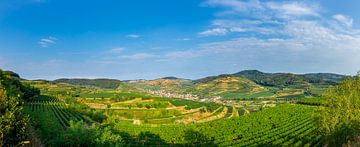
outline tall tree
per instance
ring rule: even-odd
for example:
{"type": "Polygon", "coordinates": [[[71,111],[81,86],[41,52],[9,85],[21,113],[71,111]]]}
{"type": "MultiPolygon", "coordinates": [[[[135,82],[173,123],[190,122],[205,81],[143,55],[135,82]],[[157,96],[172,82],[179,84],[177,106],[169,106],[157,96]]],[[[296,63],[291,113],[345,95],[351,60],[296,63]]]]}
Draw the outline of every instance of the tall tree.
{"type": "Polygon", "coordinates": [[[0,146],[10,146],[19,145],[21,141],[25,140],[25,136],[26,126],[28,121],[28,117],[24,115],[23,111],[23,107],[24,99],[26,99],[39,94],[39,90],[25,85],[22,85],[19,79],[18,75],[12,72],[4,72],[0,69],[0,146]]]}
{"type": "Polygon", "coordinates": [[[328,137],[327,140],[330,144],[340,145],[349,141],[356,136],[360,135],[360,77],[359,76],[350,78],[344,81],[338,85],[334,87],[330,87],[324,94],[326,100],[325,107],[322,107],[318,116],[318,122],[320,130],[323,134],[328,137]]]}

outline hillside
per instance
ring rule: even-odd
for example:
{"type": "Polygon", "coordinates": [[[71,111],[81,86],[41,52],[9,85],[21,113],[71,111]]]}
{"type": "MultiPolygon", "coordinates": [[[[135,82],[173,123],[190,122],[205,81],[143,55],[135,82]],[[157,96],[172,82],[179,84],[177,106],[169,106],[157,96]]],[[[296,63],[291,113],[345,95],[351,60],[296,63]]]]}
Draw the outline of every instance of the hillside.
{"type": "Polygon", "coordinates": [[[217,95],[229,93],[241,93],[245,94],[262,92],[264,91],[268,91],[267,89],[255,83],[254,82],[242,77],[238,77],[230,75],[219,75],[221,76],[209,77],[203,79],[197,80],[196,80],[192,90],[197,93],[199,94],[203,94],[212,96],[217,95]]]}
{"type": "Polygon", "coordinates": [[[189,93],[197,95],[201,97],[218,96],[222,96],[224,98],[262,98],[277,97],[292,98],[310,96],[317,96],[322,94],[329,85],[335,85],[347,76],[337,74],[327,73],[314,73],[304,74],[282,73],[266,73],[256,70],[245,70],[240,72],[232,74],[225,74],[207,77],[196,80],[192,80],[173,77],[167,77],[151,80],[131,80],[123,81],[112,79],[61,79],[55,80],[55,82],[66,83],[77,85],[85,85],[111,89],[116,89],[123,92],[147,92],[148,90],[157,91],[161,91],[179,94],[187,94],[189,93]]]}
{"type": "Polygon", "coordinates": [[[174,77],[164,77],[166,78],[162,78],[153,80],[132,80],[125,82],[128,84],[132,86],[137,87],[141,89],[148,90],[162,90],[168,92],[172,92],[181,93],[185,91],[183,90],[190,87],[193,85],[192,80],[187,79],[183,79],[174,77]]]}
{"type": "Polygon", "coordinates": [[[8,71],[2,71],[0,68],[0,129],[0,146],[13,146],[17,144],[27,138],[26,133],[28,117],[24,115],[23,110],[24,102],[29,100],[39,95],[39,90],[28,85],[24,85],[20,80],[20,76],[14,72],[8,71]]]}
{"type": "Polygon", "coordinates": [[[55,82],[62,83],[66,83],[75,85],[90,86],[94,86],[102,88],[113,89],[114,89],[118,88],[121,83],[121,81],[120,80],[112,79],[67,79],[63,78],[65,79],[58,79],[53,81],[55,82]]]}
{"type": "Polygon", "coordinates": [[[336,74],[325,73],[307,74],[303,74],[281,73],[265,73],[255,70],[246,70],[233,74],[235,76],[241,76],[253,81],[261,85],[268,86],[285,87],[285,86],[301,84],[313,83],[318,84],[335,84],[344,79],[347,76],[336,74]]]}

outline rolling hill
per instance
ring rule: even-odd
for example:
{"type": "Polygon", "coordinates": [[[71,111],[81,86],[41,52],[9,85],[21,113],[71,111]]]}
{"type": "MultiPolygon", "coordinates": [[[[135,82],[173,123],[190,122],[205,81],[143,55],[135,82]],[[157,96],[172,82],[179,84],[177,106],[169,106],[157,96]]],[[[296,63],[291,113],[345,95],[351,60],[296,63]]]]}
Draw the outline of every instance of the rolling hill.
{"type": "Polygon", "coordinates": [[[266,73],[256,70],[245,70],[232,74],[224,74],[216,76],[211,76],[195,80],[185,79],[174,77],[167,77],[151,80],[129,80],[123,81],[112,79],[60,79],[53,81],[56,82],[67,83],[77,85],[83,85],[94,86],[102,88],[115,89],[122,91],[135,92],[145,92],[149,90],[181,94],[188,94],[188,93],[197,95],[201,97],[218,96],[229,98],[235,97],[239,98],[280,97],[288,98],[321,95],[328,86],[337,84],[348,76],[329,73],[314,73],[304,74],[282,73],[266,73]]]}
{"type": "Polygon", "coordinates": [[[58,79],[53,81],[55,82],[62,83],[66,83],[75,85],[90,86],[100,87],[101,88],[114,89],[118,88],[121,83],[121,81],[120,80],[112,79],[67,79],[63,78],[65,79],[58,79]]]}
{"type": "Polygon", "coordinates": [[[205,95],[212,96],[224,94],[229,93],[246,93],[244,94],[256,93],[266,91],[268,91],[268,89],[255,83],[252,81],[242,77],[232,76],[234,75],[219,75],[221,76],[209,77],[202,79],[196,80],[194,85],[192,87],[192,91],[200,95],[205,95]]]}
{"type": "Polygon", "coordinates": [[[186,89],[192,86],[193,84],[192,80],[187,79],[183,79],[174,77],[166,77],[162,78],[153,80],[134,80],[126,81],[127,84],[132,86],[137,87],[141,89],[150,90],[162,90],[168,92],[183,93],[185,89],[186,89]]]}

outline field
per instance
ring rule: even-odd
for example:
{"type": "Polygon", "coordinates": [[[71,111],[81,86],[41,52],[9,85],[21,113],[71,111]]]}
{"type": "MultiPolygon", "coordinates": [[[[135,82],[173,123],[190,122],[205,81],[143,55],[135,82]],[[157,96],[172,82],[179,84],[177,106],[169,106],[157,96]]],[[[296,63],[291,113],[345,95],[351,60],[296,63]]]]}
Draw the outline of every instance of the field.
{"type": "MultiPolygon", "coordinates": [[[[236,101],[236,105],[224,103],[206,102],[195,101],[176,98],[168,98],[156,97],[140,93],[130,93],[118,92],[114,90],[98,89],[94,91],[88,87],[69,85],[63,86],[55,84],[45,83],[37,83],[36,86],[42,89],[43,95],[26,103],[25,111],[30,115],[32,125],[41,139],[45,144],[52,145],[59,136],[53,131],[66,133],[73,124],[80,121],[89,126],[103,127],[110,126],[112,132],[118,134],[123,139],[123,143],[130,146],[157,146],[161,145],[210,146],[261,146],[265,145],[276,146],[321,146],[322,136],[317,133],[317,128],[314,122],[313,115],[318,108],[317,105],[318,99],[314,98],[305,98],[300,99],[293,104],[281,104],[275,99],[236,101]]],[[[255,93],[254,97],[264,97],[276,94],[266,90],[265,92],[255,93]]],[[[283,89],[281,93],[298,93],[300,90],[287,89],[283,89]]]]}
{"type": "MultiPolygon", "coordinates": [[[[169,116],[182,115],[177,111],[171,111],[169,110],[165,113],[160,110],[111,110],[111,109],[104,111],[105,114],[112,113],[108,123],[115,120],[114,129],[125,133],[126,143],[133,146],[144,145],[202,145],[210,145],[229,146],[233,145],[242,146],[247,146],[270,145],[277,146],[281,145],[304,146],[311,146],[318,145],[321,138],[314,133],[316,129],[313,120],[311,116],[317,107],[288,104],[284,104],[273,108],[271,108],[240,117],[231,117],[232,113],[231,108],[225,107],[220,108],[212,114],[201,119],[206,119],[221,114],[225,110],[227,117],[205,123],[160,125],[162,120],[164,122],[169,122],[166,117],[169,116]],[[131,117],[146,117],[147,121],[153,122],[149,124],[134,124],[133,121],[119,120],[113,118],[118,115],[123,116],[125,115],[131,117]],[[137,140],[141,135],[146,135],[146,140],[137,140]],[[158,118],[153,120],[151,117],[158,118]],[[154,126],[153,124],[159,124],[154,126]]],[[[37,99],[30,102],[26,105],[26,111],[32,118],[32,124],[40,136],[45,142],[52,140],[51,136],[56,137],[54,132],[62,132],[69,126],[70,120],[77,121],[83,121],[88,124],[97,123],[75,111],[68,108],[64,103],[53,97],[42,96],[37,99]]]]}
{"type": "Polygon", "coordinates": [[[220,96],[224,99],[243,99],[260,98],[269,98],[273,96],[274,94],[273,92],[269,91],[263,91],[265,92],[251,93],[253,94],[239,93],[230,93],[222,94],[218,95],[220,96]]]}
{"type": "MultiPolygon", "coordinates": [[[[316,128],[312,119],[311,116],[315,108],[307,106],[289,105],[283,105],[278,107],[269,109],[238,118],[223,119],[206,123],[187,125],[163,125],[159,126],[143,125],[134,125],[128,122],[117,123],[115,128],[128,133],[132,136],[137,136],[147,132],[154,134],[154,138],[147,138],[152,144],[146,144],[149,145],[157,145],[163,143],[168,145],[173,144],[200,145],[209,145],[214,144],[222,146],[229,146],[233,145],[242,146],[249,146],[268,145],[277,146],[281,145],[306,146],[312,146],[317,145],[322,137],[314,134],[316,128]]],[[[128,142],[130,144],[139,142],[128,142]]],[[[136,146],[137,144],[132,144],[136,146]]]]}

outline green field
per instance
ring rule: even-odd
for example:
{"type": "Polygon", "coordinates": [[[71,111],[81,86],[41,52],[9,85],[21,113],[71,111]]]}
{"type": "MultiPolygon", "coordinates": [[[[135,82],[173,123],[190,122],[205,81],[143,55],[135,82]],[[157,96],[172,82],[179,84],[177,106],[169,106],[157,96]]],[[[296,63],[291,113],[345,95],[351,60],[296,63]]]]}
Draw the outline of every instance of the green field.
{"type": "MultiPolygon", "coordinates": [[[[264,110],[240,117],[228,118],[228,116],[218,120],[205,123],[193,124],[151,125],[145,123],[158,124],[173,122],[182,117],[179,111],[163,110],[122,110],[110,109],[103,112],[112,117],[100,125],[114,125],[114,130],[118,131],[125,144],[132,146],[138,146],[177,145],[196,146],[200,145],[209,146],[213,145],[226,146],[253,146],[268,145],[277,146],[281,145],[302,146],[310,146],[319,145],[321,136],[314,133],[316,129],[311,115],[316,111],[316,107],[286,104],[264,110]],[[144,120],[144,124],[138,125],[132,124],[132,121],[115,119],[117,115],[144,120]]],[[[44,142],[49,145],[55,143],[59,143],[58,137],[63,137],[57,133],[62,132],[66,134],[67,128],[73,124],[70,120],[77,121],[83,121],[90,125],[97,123],[87,117],[66,107],[64,103],[53,97],[42,96],[28,103],[25,108],[25,112],[31,116],[32,125],[44,142]]],[[[225,107],[222,107],[208,117],[219,114],[225,107]]],[[[232,113],[231,111],[226,113],[232,113]]]]}
{"type": "Polygon", "coordinates": [[[260,98],[268,98],[274,95],[274,93],[270,91],[263,91],[265,92],[251,93],[253,94],[239,93],[228,93],[218,95],[220,96],[224,99],[243,99],[260,98]]]}
{"type": "MultiPolygon", "coordinates": [[[[26,81],[26,83],[31,84],[40,89],[41,94],[33,97],[25,102],[24,113],[30,117],[29,128],[41,143],[46,146],[56,146],[60,144],[66,146],[245,146],[322,146],[326,138],[323,133],[319,132],[321,128],[317,124],[316,114],[332,103],[325,103],[324,97],[308,97],[308,93],[296,86],[291,86],[284,88],[265,87],[264,91],[244,94],[236,93],[225,93],[219,94],[222,98],[211,101],[206,99],[196,100],[198,99],[189,100],[178,98],[159,97],[154,95],[113,90],[83,86],[37,81],[26,81]]],[[[318,85],[309,90],[320,92],[325,88],[318,85]]],[[[231,83],[233,79],[227,79],[231,83]]],[[[31,142],[37,142],[31,138],[31,142]]],[[[40,144],[32,144],[36,146],[40,144]]]]}

